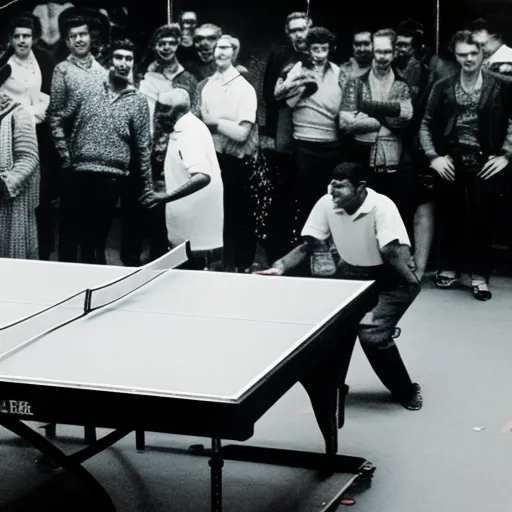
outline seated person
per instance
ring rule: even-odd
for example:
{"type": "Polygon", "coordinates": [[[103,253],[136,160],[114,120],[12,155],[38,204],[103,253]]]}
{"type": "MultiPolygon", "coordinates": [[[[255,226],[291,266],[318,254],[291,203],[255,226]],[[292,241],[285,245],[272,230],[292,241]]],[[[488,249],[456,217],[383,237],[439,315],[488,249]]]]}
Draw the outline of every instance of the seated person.
{"type": "Polygon", "coordinates": [[[362,166],[354,163],[342,163],[335,168],[329,190],[315,205],[302,231],[303,243],[273,264],[271,268],[258,273],[264,275],[282,275],[291,271],[313,255],[324,242],[332,238],[332,251],[336,269],[334,276],[343,279],[376,280],[379,292],[377,305],[362,319],[358,329],[358,336],[364,352],[377,375],[399,403],[409,410],[419,410],[422,406],[421,387],[412,382],[395,343],[393,337],[398,322],[415,299],[421,288],[415,273],[415,264],[410,251],[410,242],[403,222],[395,205],[389,198],[366,187],[365,174],[362,166]]]}

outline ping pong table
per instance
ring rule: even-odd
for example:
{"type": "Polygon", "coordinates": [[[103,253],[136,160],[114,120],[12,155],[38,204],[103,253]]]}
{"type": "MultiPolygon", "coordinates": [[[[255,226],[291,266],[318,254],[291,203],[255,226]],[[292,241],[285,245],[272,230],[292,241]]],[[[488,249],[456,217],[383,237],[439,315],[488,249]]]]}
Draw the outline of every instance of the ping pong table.
{"type": "MultiPolygon", "coordinates": [[[[374,282],[263,276],[187,270],[191,247],[187,242],[151,263],[139,268],[116,267],[0,259],[0,425],[21,437],[57,465],[91,487],[101,510],[116,511],[115,505],[99,482],[81,464],[132,432],[137,432],[137,448],[144,449],[144,431],[211,438],[211,450],[195,446],[192,453],[208,456],[211,469],[211,511],[222,511],[222,468],[225,460],[249,461],[339,472],[370,478],[375,468],[364,458],[338,455],[338,430],[344,424],[344,394],[339,391],[343,386],[355,342],[357,325],[373,304],[376,296],[374,282]],[[247,441],[253,436],[255,423],[296,383],[301,383],[307,392],[325,442],[325,453],[273,449],[240,444],[222,445],[222,441],[247,441]],[[64,454],[51,440],[30,426],[32,422],[89,426],[114,430],[71,455],[64,454]]],[[[345,487],[321,510],[334,510],[345,487]]]]}

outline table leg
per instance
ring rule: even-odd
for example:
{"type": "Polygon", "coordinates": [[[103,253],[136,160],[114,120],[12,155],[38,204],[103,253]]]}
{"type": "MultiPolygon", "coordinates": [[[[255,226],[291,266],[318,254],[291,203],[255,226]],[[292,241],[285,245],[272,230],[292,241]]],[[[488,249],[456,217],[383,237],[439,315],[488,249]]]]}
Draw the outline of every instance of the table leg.
{"type": "Polygon", "coordinates": [[[97,438],[96,433],[96,429],[94,426],[86,425],[84,427],[84,439],[86,444],[92,444],[95,442],[97,438]]]}
{"type": "Polygon", "coordinates": [[[224,462],[221,451],[221,440],[217,438],[212,438],[212,444],[211,457],[209,461],[209,464],[211,468],[211,512],[222,512],[222,470],[224,462]]]}
{"type": "Polygon", "coordinates": [[[61,468],[67,471],[91,490],[96,496],[100,506],[97,508],[103,512],[116,512],[116,509],[110,497],[106,491],[101,485],[81,464],[83,462],[119,440],[130,433],[130,429],[115,431],[82,450],[72,455],[67,455],[54,445],[47,439],[18,419],[0,416],[0,424],[29,443],[42,454],[37,460],[42,466],[52,470],[61,468]]]}
{"type": "Polygon", "coordinates": [[[143,430],[137,430],[135,431],[136,441],[136,450],[139,451],[145,451],[145,431],[143,430]]]}

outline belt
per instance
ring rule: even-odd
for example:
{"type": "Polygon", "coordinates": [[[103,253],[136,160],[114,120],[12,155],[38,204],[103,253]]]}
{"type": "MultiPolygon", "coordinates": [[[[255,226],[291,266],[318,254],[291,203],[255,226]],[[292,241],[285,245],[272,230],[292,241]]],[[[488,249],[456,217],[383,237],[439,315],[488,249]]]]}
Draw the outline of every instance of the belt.
{"type": "Polygon", "coordinates": [[[376,166],[378,167],[372,167],[371,169],[377,174],[389,174],[394,173],[398,171],[398,168],[394,167],[376,166]]]}

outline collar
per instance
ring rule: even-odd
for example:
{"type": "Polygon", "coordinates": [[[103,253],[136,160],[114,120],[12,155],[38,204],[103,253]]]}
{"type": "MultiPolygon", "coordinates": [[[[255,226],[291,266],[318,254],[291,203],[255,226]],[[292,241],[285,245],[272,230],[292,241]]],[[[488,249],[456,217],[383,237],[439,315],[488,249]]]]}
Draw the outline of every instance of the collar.
{"type": "Polygon", "coordinates": [[[335,213],[348,217],[355,221],[364,216],[372,212],[376,205],[377,193],[373,189],[367,188],[367,196],[357,211],[352,214],[348,214],[342,209],[334,209],[335,213]]]}
{"type": "Polygon", "coordinates": [[[131,84],[128,84],[122,91],[115,93],[110,87],[110,82],[108,78],[103,81],[103,85],[104,89],[107,94],[115,94],[118,98],[124,96],[133,94],[136,92],[136,88],[131,84]]]}
{"type": "Polygon", "coordinates": [[[163,66],[155,60],[148,67],[147,72],[151,72],[159,74],[170,80],[174,79],[174,78],[185,70],[179,61],[176,61],[177,65],[175,70],[172,72],[164,72],[163,66]]]}
{"type": "Polygon", "coordinates": [[[79,59],[73,55],[71,53],[67,58],[68,61],[78,67],[85,70],[90,69],[95,61],[94,56],[93,58],[92,54],[88,54],[86,58],[84,59],[79,59]]]}
{"type": "Polygon", "coordinates": [[[382,77],[377,76],[377,75],[374,70],[373,63],[369,71],[369,77],[374,80],[378,81],[380,83],[384,83],[393,82],[395,79],[395,75],[391,66],[389,72],[386,76],[382,77]]]}
{"type": "Polygon", "coordinates": [[[190,112],[188,112],[185,114],[175,123],[173,133],[184,132],[187,127],[193,119],[195,116],[190,112]]]}
{"type": "Polygon", "coordinates": [[[241,75],[235,67],[232,64],[227,70],[222,73],[217,71],[212,75],[211,80],[214,81],[218,81],[222,82],[222,85],[226,85],[241,75]]]}
{"type": "MultiPolygon", "coordinates": [[[[475,93],[480,91],[482,89],[483,81],[483,75],[482,70],[480,70],[478,76],[475,86],[475,93]]],[[[459,73],[458,83],[463,90],[465,90],[462,85],[461,77],[462,75],[462,70],[460,74],[459,73]]]]}

